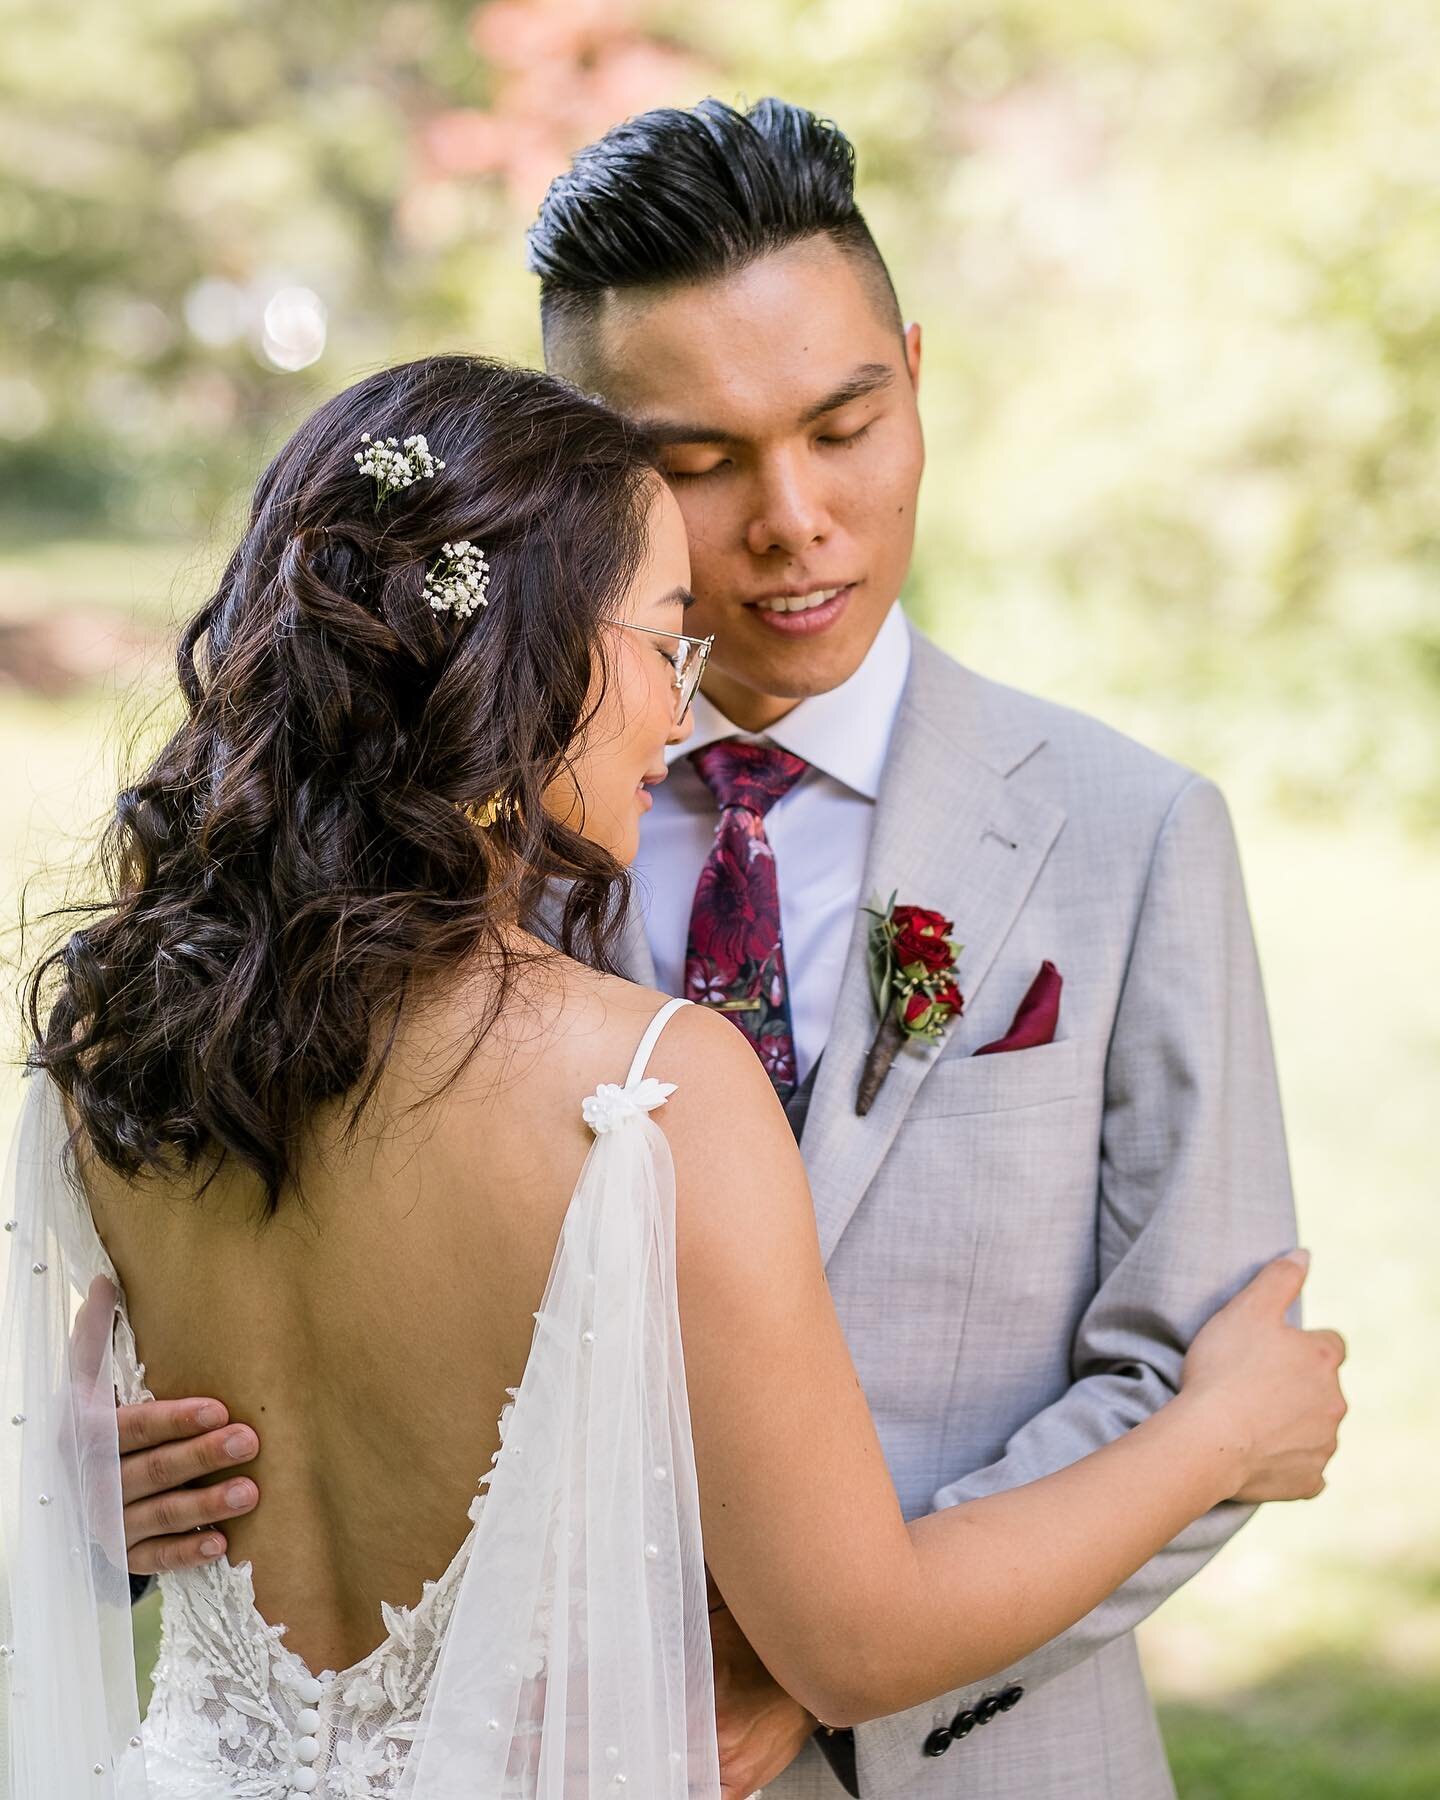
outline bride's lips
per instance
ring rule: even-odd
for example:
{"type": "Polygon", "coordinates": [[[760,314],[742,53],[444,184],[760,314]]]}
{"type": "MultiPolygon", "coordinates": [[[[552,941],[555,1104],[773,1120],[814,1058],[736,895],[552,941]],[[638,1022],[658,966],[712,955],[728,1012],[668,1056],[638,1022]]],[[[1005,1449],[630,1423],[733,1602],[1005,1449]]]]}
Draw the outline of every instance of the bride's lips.
{"type": "Polygon", "coordinates": [[[747,609],[765,626],[782,635],[801,637],[823,632],[833,625],[843,613],[858,583],[851,582],[837,587],[813,586],[803,590],[788,589],[745,603],[747,609]]]}
{"type": "Polygon", "coordinates": [[[659,769],[647,771],[637,785],[636,792],[643,811],[651,809],[654,803],[649,788],[664,781],[668,775],[668,767],[663,766],[659,769]]]}

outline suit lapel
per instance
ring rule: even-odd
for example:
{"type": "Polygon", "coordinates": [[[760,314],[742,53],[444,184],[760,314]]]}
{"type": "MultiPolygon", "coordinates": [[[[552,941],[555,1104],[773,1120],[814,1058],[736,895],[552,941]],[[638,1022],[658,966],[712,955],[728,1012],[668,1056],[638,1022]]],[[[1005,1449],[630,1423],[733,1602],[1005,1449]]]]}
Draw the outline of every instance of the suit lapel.
{"type": "MultiPolygon", "coordinates": [[[[981,986],[1065,820],[1062,808],[1007,787],[1007,778],[1044,739],[985,714],[984,685],[916,633],[905,697],[897,716],[877,804],[861,902],[885,902],[894,891],[900,901],[939,910],[955,921],[955,940],[963,946],[957,980],[968,1008],[981,986]]],[[[822,1253],[827,1262],[892,1141],[925,1072],[941,1046],[903,1046],[866,1118],[853,1107],[861,1069],[877,1023],[865,964],[870,915],[860,910],[855,919],[843,978],[805,1124],[804,1150],[816,1206],[822,1253]]]]}

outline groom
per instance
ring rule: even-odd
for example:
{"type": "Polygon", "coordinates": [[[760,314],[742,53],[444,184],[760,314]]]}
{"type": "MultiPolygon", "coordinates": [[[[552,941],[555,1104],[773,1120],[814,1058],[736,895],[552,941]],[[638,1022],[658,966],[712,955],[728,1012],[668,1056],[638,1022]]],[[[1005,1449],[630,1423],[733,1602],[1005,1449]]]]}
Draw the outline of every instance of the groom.
{"type": "MultiPolygon", "coordinates": [[[[717,104],[650,114],[613,129],[553,185],[530,236],[549,366],[644,422],[657,439],[691,538],[694,633],[716,638],[694,726],[646,820],[636,872],[646,919],[630,940],[627,974],[668,991],[730,1005],[746,983],[706,954],[715,906],[764,917],[764,880],[778,884],[784,994],[764,993],[760,1046],[802,1141],[835,1300],[908,1517],[1032,1480],[1121,1434],[1173,1392],[1185,1345],[1208,1313],[1295,1236],[1281,1120],[1263,1001],[1230,824],[1215,787],[1084,717],[981,680],[908,626],[896,603],[909,563],[923,451],[916,399],[922,350],[853,198],[853,151],[840,133],[799,108],[767,100],[745,116],[717,104]],[[903,1048],[865,1117],[855,1093],[876,1020],[866,969],[867,901],[891,896],[953,919],[964,1010],[937,1049],[903,1048]],[[726,868],[722,808],[750,806],[750,835],[774,854],[726,868]],[[733,744],[754,745],[738,783],[733,744]]],[[[1151,1799],[1173,1791],[1135,1650],[1133,1627],[1216,1551],[1246,1516],[1233,1506],[1203,1521],[1076,1629],[985,1685],[818,1742],[860,1795],[1151,1799]]],[[[776,1760],[807,1739],[814,1723],[760,1683],[732,1708],[722,1639],[722,1732],[770,1740],[776,1760]]],[[[835,1777],[810,1747],[776,1780],[771,1762],[726,1771],[793,1800],[836,1794],[835,1777]]]]}
{"type": "MultiPolygon", "coordinates": [[[[918,417],[921,329],[903,323],[887,271],[853,199],[853,152],[842,134],[801,109],[767,100],[745,115],[713,102],[630,120],[584,152],[548,195],[530,239],[549,367],[644,422],[656,437],[691,536],[694,632],[716,638],[693,729],[645,821],[626,973],[725,1009],[755,1038],[797,1131],[813,1188],[828,1278],[907,1518],[1028,1482],[1119,1436],[1171,1395],[1187,1344],[1207,1315],[1296,1236],[1264,1001],[1229,819],[1212,784],[1079,714],[991,683],[945,656],[900,613],[924,454],[918,417]],[[938,1046],[905,1045],[863,1117],[856,1088],[877,1021],[866,970],[867,902],[891,897],[953,920],[963,1007],[938,1046]],[[763,975],[714,950],[773,913],[778,890],[779,938],[763,975]],[[737,818],[749,851],[729,856],[737,818]]],[[[1134,1643],[1133,1628],[1217,1552],[1248,1514],[1228,1505],[1197,1524],[1077,1627],[989,1681],[848,1732],[828,1732],[767,1680],[727,1612],[714,1615],[726,1794],[829,1800],[845,1789],[868,1800],[1157,1800],[1174,1792],[1134,1643]]]]}

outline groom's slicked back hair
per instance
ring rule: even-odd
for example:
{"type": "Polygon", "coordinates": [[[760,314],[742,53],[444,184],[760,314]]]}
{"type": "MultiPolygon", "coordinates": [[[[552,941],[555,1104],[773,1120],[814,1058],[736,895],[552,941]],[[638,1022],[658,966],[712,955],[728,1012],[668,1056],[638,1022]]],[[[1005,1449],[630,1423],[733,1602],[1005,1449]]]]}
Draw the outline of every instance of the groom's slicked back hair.
{"type": "Polygon", "coordinates": [[[879,312],[900,331],[902,320],[890,276],[854,198],[855,152],[848,138],[832,123],[797,105],[766,97],[744,112],[711,98],[688,110],[660,108],[626,121],[577,154],[570,170],[552,183],[529,234],[529,268],[541,277],[541,311],[547,363],[577,377],[587,362],[591,327],[607,295],[702,282],[738,272],[761,257],[821,234],[852,258],[879,312]]]}

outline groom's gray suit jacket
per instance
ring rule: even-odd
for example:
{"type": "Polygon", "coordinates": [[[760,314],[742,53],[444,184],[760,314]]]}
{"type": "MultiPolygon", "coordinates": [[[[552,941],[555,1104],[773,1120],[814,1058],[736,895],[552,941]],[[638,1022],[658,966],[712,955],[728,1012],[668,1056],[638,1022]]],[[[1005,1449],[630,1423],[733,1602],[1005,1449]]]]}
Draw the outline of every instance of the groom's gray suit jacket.
{"type": "MultiPolygon", "coordinates": [[[[866,1118],[854,1112],[855,1088],[876,1021],[865,969],[866,918],[857,912],[847,963],[801,1136],[831,1288],[907,1518],[1028,1482],[1117,1437],[1176,1391],[1184,1350],[1201,1323],[1264,1263],[1296,1242],[1282,1121],[1261,984],[1228,812],[1214,785],[1088,718],[975,676],[918,634],[877,804],[864,892],[940,910],[955,922],[964,1013],[938,1050],[903,1049],[866,1118]],[[1004,1035],[1021,998],[1046,958],[1065,980],[1056,1042],[973,1060],[973,1050],[1004,1035]]],[[[987,1682],[855,1730],[861,1796],[954,1796],[974,1800],[1149,1800],[1174,1793],[1133,1639],[1134,1627],[1208,1560],[1249,1515],[1233,1505],[1205,1517],[1071,1631],[987,1682]]],[[[838,1781],[814,1744],[765,1793],[773,1800],[838,1800],[838,1781]]],[[[654,968],[638,923],[627,937],[628,974],[654,986],[654,968]]]]}

